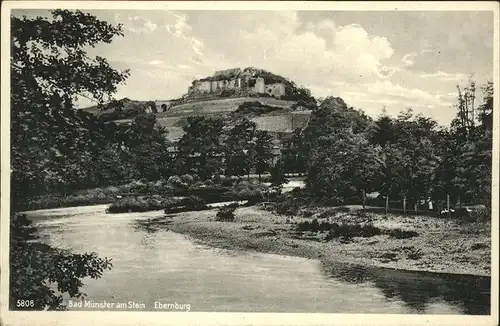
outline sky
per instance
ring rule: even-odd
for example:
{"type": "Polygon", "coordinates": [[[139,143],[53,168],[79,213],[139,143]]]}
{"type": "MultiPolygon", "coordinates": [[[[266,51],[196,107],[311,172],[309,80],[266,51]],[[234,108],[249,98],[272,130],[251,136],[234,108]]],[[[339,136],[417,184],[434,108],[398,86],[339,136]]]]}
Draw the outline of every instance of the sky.
{"type": "MultiPolygon", "coordinates": [[[[383,109],[392,116],[408,108],[433,118],[441,124],[447,125],[456,114],[454,106],[457,96],[457,84],[465,86],[471,73],[479,85],[493,78],[493,12],[425,11],[245,11],[85,10],[110,23],[123,23],[124,37],[118,37],[110,44],[101,44],[89,50],[89,54],[105,57],[116,69],[130,69],[131,74],[126,84],[120,87],[115,97],[139,100],[165,100],[179,97],[186,93],[193,80],[209,76],[217,70],[250,66],[267,70],[290,79],[300,86],[306,86],[316,97],[341,96],[347,104],[363,111],[375,118],[381,114],[383,109]]],[[[48,15],[46,11],[30,11],[22,10],[12,14],[35,14],[48,15]]],[[[91,103],[80,101],[79,106],[86,106],[91,103]]]]}

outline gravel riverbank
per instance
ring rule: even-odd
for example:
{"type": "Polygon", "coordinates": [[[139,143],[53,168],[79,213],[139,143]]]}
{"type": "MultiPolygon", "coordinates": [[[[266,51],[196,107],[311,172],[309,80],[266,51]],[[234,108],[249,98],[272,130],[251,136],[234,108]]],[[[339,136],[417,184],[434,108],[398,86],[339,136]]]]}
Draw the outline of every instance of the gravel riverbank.
{"type": "Polygon", "coordinates": [[[415,231],[418,235],[410,238],[398,239],[386,234],[382,234],[369,237],[356,237],[346,240],[341,238],[326,240],[327,232],[297,232],[297,226],[288,222],[286,218],[254,206],[238,208],[235,213],[236,217],[235,222],[220,222],[214,221],[217,209],[199,212],[187,212],[166,216],[168,228],[172,231],[188,235],[197,240],[215,247],[239,250],[248,250],[308,258],[321,260],[325,265],[343,263],[390,268],[404,270],[419,271],[486,276],[490,276],[491,256],[490,224],[480,223],[462,224],[454,220],[424,216],[406,216],[368,213],[361,216],[350,213],[337,213],[329,217],[329,222],[344,223],[368,223],[383,230],[398,229],[408,231],[415,231]]]}

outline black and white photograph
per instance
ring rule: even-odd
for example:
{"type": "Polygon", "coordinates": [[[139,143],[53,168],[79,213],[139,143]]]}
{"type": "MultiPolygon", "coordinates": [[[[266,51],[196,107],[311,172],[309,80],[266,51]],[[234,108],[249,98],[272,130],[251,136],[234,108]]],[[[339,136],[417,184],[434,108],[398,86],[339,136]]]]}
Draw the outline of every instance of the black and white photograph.
{"type": "Polygon", "coordinates": [[[457,317],[455,324],[498,325],[498,59],[498,4],[494,2],[463,3],[297,2],[39,2],[7,1],[2,4],[2,61],[1,322],[7,325],[44,324],[183,324],[310,324],[440,324],[457,317]]]}

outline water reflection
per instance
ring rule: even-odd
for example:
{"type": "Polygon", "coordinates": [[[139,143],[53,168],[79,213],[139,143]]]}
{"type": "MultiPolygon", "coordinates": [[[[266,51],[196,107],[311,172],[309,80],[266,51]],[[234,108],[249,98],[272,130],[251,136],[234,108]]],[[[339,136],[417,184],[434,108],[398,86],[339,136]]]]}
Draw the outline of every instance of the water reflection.
{"type": "Polygon", "coordinates": [[[331,277],[349,283],[371,283],[381,290],[386,299],[391,301],[398,300],[403,302],[414,313],[425,313],[431,304],[442,301],[458,307],[464,314],[477,315],[490,315],[490,277],[484,277],[465,275],[419,272],[403,271],[381,268],[367,268],[357,265],[339,264],[325,271],[331,277]]]}

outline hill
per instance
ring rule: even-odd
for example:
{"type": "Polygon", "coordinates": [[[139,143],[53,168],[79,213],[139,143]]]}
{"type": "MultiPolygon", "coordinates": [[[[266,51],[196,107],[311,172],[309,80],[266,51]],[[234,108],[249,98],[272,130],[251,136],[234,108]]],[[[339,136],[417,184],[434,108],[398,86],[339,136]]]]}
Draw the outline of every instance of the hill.
{"type": "Polygon", "coordinates": [[[181,98],[161,101],[137,101],[126,98],[109,103],[102,108],[95,106],[84,109],[106,121],[115,121],[119,123],[130,123],[134,117],[144,113],[152,113],[156,114],[158,125],[164,126],[169,132],[169,139],[176,142],[183,134],[182,128],[189,116],[215,116],[230,119],[241,117],[246,117],[255,122],[258,130],[264,130],[281,135],[290,133],[297,128],[304,128],[309,120],[310,112],[317,104],[308,89],[297,87],[295,83],[283,77],[264,70],[251,67],[242,69],[236,68],[218,71],[211,76],[193,81],[187,92],[181,98]]]}
{"type": "Polygon", "coordinates": [[[128,98],[124,98],[122,99],[113,101],[104,105],[103,107],[95,106],[88,107],[83,109],[85,111],[95,115],[106,121],[112,121],[126,119],[131,119],[141,114],[146,113],[151,113],[157,110],[156,109],[155,102],[151,101],[140,101],[132,100],[128,98]]]}

